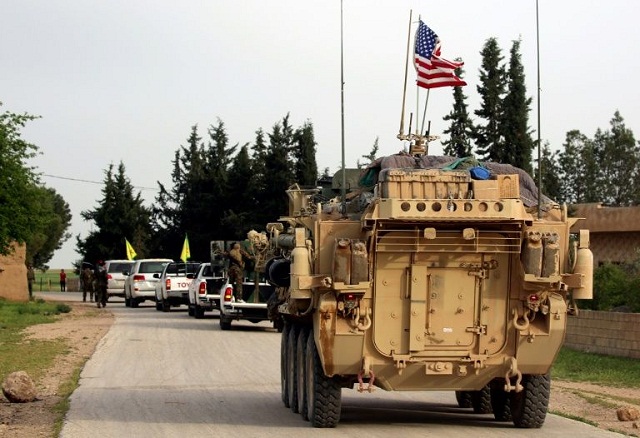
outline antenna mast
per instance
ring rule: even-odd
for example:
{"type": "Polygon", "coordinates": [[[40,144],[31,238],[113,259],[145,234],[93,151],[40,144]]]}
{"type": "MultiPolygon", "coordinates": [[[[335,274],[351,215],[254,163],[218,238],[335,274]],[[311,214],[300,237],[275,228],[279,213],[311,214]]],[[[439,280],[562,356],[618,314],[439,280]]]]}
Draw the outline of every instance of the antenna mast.
{"type": "Polygon", "coordinates": [[[343,44],[343,0],[341,0],[341,27],[340,25],[341,35],[340,45],[341,51],[341,143],[342,165],[342,173],[341,196],[342,206],[341,208],[343,217],[347,217],[346,206],[346,177],[345,154],[344,109],[344,67],[343,44]]]}

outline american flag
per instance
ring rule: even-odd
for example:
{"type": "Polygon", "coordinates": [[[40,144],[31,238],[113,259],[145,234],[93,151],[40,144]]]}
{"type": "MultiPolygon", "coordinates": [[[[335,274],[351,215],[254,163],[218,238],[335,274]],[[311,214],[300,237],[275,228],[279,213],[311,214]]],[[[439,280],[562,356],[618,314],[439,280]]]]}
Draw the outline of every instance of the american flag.
{"type": "Polygon", "coordinates": [[[434,88],[448,86],[462,86],[467,85],[465,81],[456,76],[454,72],[456,68],[460,67],[465,63],[448,61],[440,57],[440,41],[436,33],[432,30],[421,20],[415,37],[415,53],[414,64],[417,71],[417,85],[423,88],[434,88]]]}

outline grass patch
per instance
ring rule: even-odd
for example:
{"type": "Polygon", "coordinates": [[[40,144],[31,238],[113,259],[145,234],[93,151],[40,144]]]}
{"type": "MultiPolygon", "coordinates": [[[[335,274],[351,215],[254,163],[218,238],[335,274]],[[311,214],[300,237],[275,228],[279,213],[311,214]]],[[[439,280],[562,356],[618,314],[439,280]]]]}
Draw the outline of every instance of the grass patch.
{"type": "Polygon", "coordinates": [[[66,344],[61,340],[46,341],[25,339],[23,331],[26,327],[33,325],[54,322],[60,313],[68,313],[71,309],[68,305],[60,303],[48,303],[42,300],[37,300],[25,303],[12,302],[0,299],[0,381],[4,380],[7,375],[14,371],[25,370],[33,379],[38,379],[47,368],[52,364],[55,357],[66,352],[67,348],[66,344]]]}
{"type": "Polygon", "coordinates": [[[54,424],[54,436],[58,437],[62,429],[64,422],[64,418],[68,411],[70,406],[70,397],[73,392],[79,385],[80,376],[83,364],[80,367],[76,368],[68,381],[62,383],[58,390],[58,394],[63,398],[53,407],[57,417],[54,424]]]}
{"type": "Polygon", "coordinates": [[[586,382],[616,387],[640,387],[640,363],[637,359],[609,356],[592,353],[585,353],[563,347],[560,352],[551,370],[552,378],[581,382],[586,382]]]}
{"type": "Polygon", "coordinates": [[[582,391],[572,391],[573,394],[583,399],[588,403],[610,409],[616,409],[620,407],[620,403],[614,403],[609,400],[605,399],[601,396],[595,395],[590,395],[590,393],[580,392],[582,391]]]}

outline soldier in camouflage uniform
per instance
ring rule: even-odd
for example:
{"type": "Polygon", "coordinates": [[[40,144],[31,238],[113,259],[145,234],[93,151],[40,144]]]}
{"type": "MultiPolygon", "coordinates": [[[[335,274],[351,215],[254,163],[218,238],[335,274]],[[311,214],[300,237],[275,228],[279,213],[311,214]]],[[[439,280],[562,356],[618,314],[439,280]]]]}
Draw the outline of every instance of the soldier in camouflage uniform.
{"type": "Polygon", "coordinates": [[[94,288],[93,287],[93,273],[88,266],[82,270],[81,275],[83,295],[83,302],[86,302],[87,294],[89,294],[90,301],[93,301],[94,288]]]}
{"type": "Polygon", "coordinates": [[[235,302],[244,303],[243,296],[243,287],[244,273],[245,259],[252,259],[252,257],[240,247],[240,244],[236,242],[233,245],[232,249],[226,253],[229,263],[228,276],[229,274],[229,280],[233,285],[235,302]]]}
{"type": "Polygon", "coordinates": [[[95,273],[95,284],[96,302],[98,308],[102,307],[106,307],[107,297],[107,285],[108,281],[107,277],[107,273],[104,261],[99,261],[95,273]]]}

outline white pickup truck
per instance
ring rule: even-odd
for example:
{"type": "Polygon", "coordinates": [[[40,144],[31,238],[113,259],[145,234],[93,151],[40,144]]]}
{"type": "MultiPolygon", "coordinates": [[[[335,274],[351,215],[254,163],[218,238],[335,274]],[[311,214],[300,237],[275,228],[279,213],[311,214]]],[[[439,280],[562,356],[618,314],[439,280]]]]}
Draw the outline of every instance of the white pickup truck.
{"type": "Polygon", "coordinates": [[[158,279],[155,290],[156,310],[168,312],[172,306],[189,305],[188,294],[188,289],[200,264],[199,262],[172,262],[167,264],[160,274],[154,274],[154,278],[158,279]]]}
{"type": "Polygon", "coordinates": [[[243,281],[243,303],[235,302],[233,295],[233,285],[227,281],[223,287],[220,299],[220,315],[219,322],[222,330],[229,330],[233,320],[247,320],[253,323],[257,323],[269,319],[267,306],[267,302],[275,291],[275,287],[265,282],[259,282],[256,290],[255,282],[243,281]]]}
{"type": "Polygon", "coordinates": [[[222,270],[213,268],[211,263],[202,263],[189,287],[188,293],[189,299],[189,316],[193,316],[198,319],[204,317],[205,312],[214,310],[219,308],[220,302],[221,290],[228,280],[223,274],[222,270]]]}

